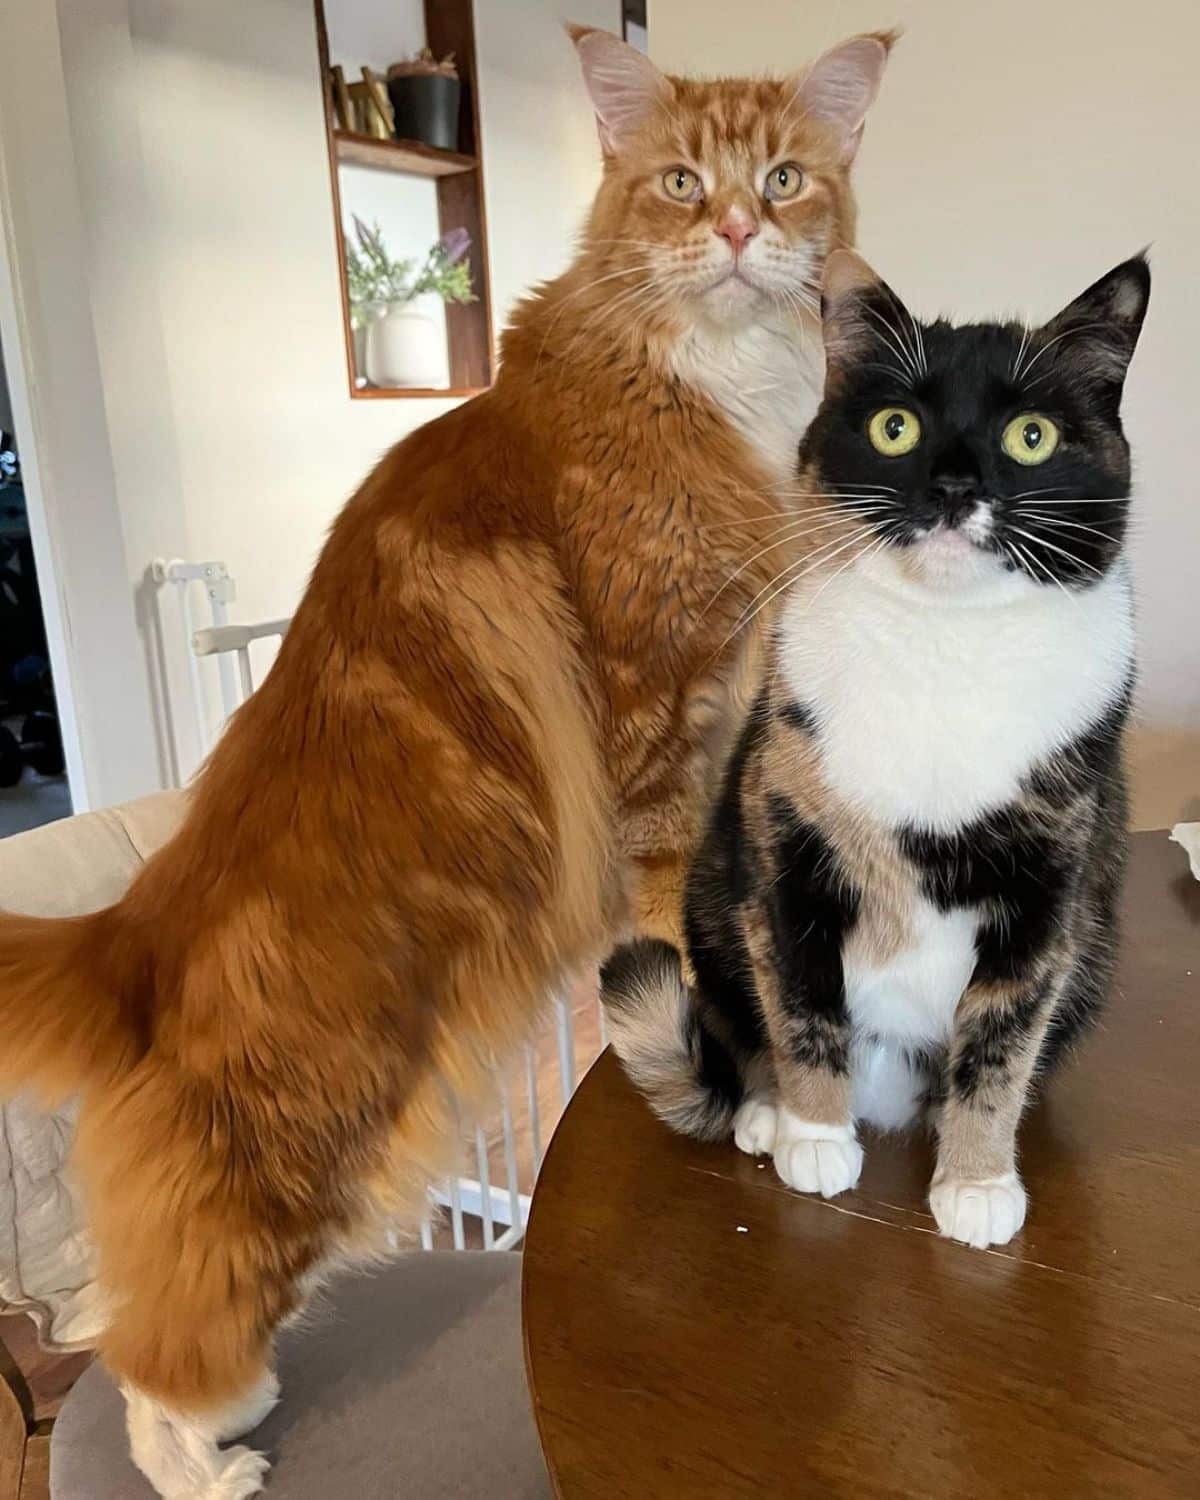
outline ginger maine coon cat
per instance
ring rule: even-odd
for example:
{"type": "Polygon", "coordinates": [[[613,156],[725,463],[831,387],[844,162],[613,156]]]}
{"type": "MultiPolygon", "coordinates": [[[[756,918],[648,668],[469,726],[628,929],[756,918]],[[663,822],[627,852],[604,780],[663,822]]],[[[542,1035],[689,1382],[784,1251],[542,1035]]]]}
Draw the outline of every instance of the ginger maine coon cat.
{"type": "Polygon", "coordinates": [[[195,787],[186,824],[112,909],[71,921],[0,918],[2,1080],[84,1098],[76,1157],[114,1316],[101,1353],[127,1389],[133,1457],[162,1493],[243,1496],[260,1488],[265,1459],[215,1440],[252,1426],[272,1398],[271,1337],[324,1261],[368,1242],[383,1219],[417,1222],[450,1142],[446,1089],[469,1098],[488,1059],[518,1039],[562,970],[598,957],[621,927],[676,938],[682,868],[693,837],[700,732],[732,669],[740,624],[780,554],[748,562],[790,506],[796,446],[821,389],[817,289],[826,253],[854,238],[849,171],[892,39],[855,37],[786,82],[672,80],[604,32],[574,32],[605,153],[603,179],[574,266],[516,310],[495,389],[412,434],[381,462],[337,520],[269,678],[234,720],[195,787]]]}

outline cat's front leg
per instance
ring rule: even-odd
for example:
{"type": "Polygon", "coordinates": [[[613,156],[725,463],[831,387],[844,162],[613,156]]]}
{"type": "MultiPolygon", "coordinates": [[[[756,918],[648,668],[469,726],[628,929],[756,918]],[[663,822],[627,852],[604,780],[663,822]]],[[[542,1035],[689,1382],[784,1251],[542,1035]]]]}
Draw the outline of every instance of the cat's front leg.
{"type": "Polygon", "coordinates": [[[941,1234],[979,1248],[1007,1243],[1023,1226],[1027,1197],[1016,1166],[1016,1132],[1052,1011],[1053,978],[1045,972],[1023,980],[972,982],[960,1003],[956,1015],[943,1104],[937,1122],[938,1152],[929,1203],[941,1234]]]}
{"type": "MultiPolygon", "coordinates": [[[[776,882],[766,903],[746,918],[745,935],[769,1037],[777,1085],[776,1111],[769,1146],[779,1177],[795,1190],[832,1197],[857,1185],[863,1161],[851,1111],[851,1025],[845,1002],[840,949],[840,928],[813,920],[800,927],[780,919],[779,904],[787,904],[788,892],[776,882]]],[[[747,1101],[755,1112],[757,1152],[768,1145],[762,1131],[762,1101],[747,1101]]]]}

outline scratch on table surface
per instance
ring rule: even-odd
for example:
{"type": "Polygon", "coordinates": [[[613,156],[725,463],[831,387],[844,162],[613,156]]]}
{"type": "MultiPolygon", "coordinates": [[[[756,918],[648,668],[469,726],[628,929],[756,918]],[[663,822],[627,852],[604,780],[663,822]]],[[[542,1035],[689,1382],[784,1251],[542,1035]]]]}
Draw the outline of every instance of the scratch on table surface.
{"type": "MultiPolygon", "coordinates": [[[[1043,1262],[999,1248],[991,1247],[981,1251],[965,1246],[956,1247],[975,1255],[982,1254],[1011,1263],[1073,1279],[1115,1294],[1150,1300],[1200,1314],[1200,1304],[1144,1289],[1113,1284],[1082,1272],[1043,1262]]],[[[887,1227],[944,1239],[937,1229],[881,1217],[812,1195],[798,1193],[777,1180],[746,1179],[746,1185],[784,1195],[807,1206],[827,1209],[846,1216],[887,1227]]],[[[741,1181],[732,1175],[690,1165],[685,1170],[730,1183],[741,1181]]],[[[879,1206],[905,1215],[920,1212],[875,1199],[879,1206]]],[[[947,1239],[948,1246],[956,1246],[958,1242],[947,1239]]]]}

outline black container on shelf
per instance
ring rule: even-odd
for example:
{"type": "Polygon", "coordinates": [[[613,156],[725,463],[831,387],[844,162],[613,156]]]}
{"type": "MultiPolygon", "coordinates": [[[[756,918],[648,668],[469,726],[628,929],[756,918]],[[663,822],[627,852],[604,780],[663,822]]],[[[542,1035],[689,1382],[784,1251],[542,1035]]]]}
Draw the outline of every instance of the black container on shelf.
{"type": "Polygon", "coordinates": [[[395,117],[395,133],[397,138],[419,141],[429,146],[450,151],[458,151],[461,86],[459,79],[438,74],[390,76],[387,86],[395,117]]]}

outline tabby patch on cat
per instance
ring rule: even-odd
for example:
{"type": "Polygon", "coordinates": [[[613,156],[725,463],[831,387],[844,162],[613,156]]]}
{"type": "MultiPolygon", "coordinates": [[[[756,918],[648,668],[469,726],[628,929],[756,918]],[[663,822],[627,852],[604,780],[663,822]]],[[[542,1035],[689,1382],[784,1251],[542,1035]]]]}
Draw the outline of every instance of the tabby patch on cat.
{"type": "Polygon", "coordinates": [[[1141,256],[1119,266],[1043,326],[921,324],[854,253],[831,256],[824,282],[826,396],[801,448],[802,489],[824,497],[839,526],[815,558],[787,566],[763,595],[782,594],[765,677],[687,884],[686,923],[695,987],[685,984],[677,949],[648,939],[618,949],[602,973],[615,1048],[657,1112],[676,1129],[772,1156],[785,1183],[829,1197],[856,1186],[863,1163],[860,1122],[890,1130],[929,1113],[938,1145],[929,1203],[941,1233],[980,1247],[1007,1242],[1022,1226],[1027,1204],[1015,1157],[1018,1121],[1035,1083],[1105,1000],[1113,968],[1127,823],[1121,744],[1134,682],[1134,626],[1125,539],[1131,466],[1118,408],[1149,297],[1149,269],[1141,256]]]}

